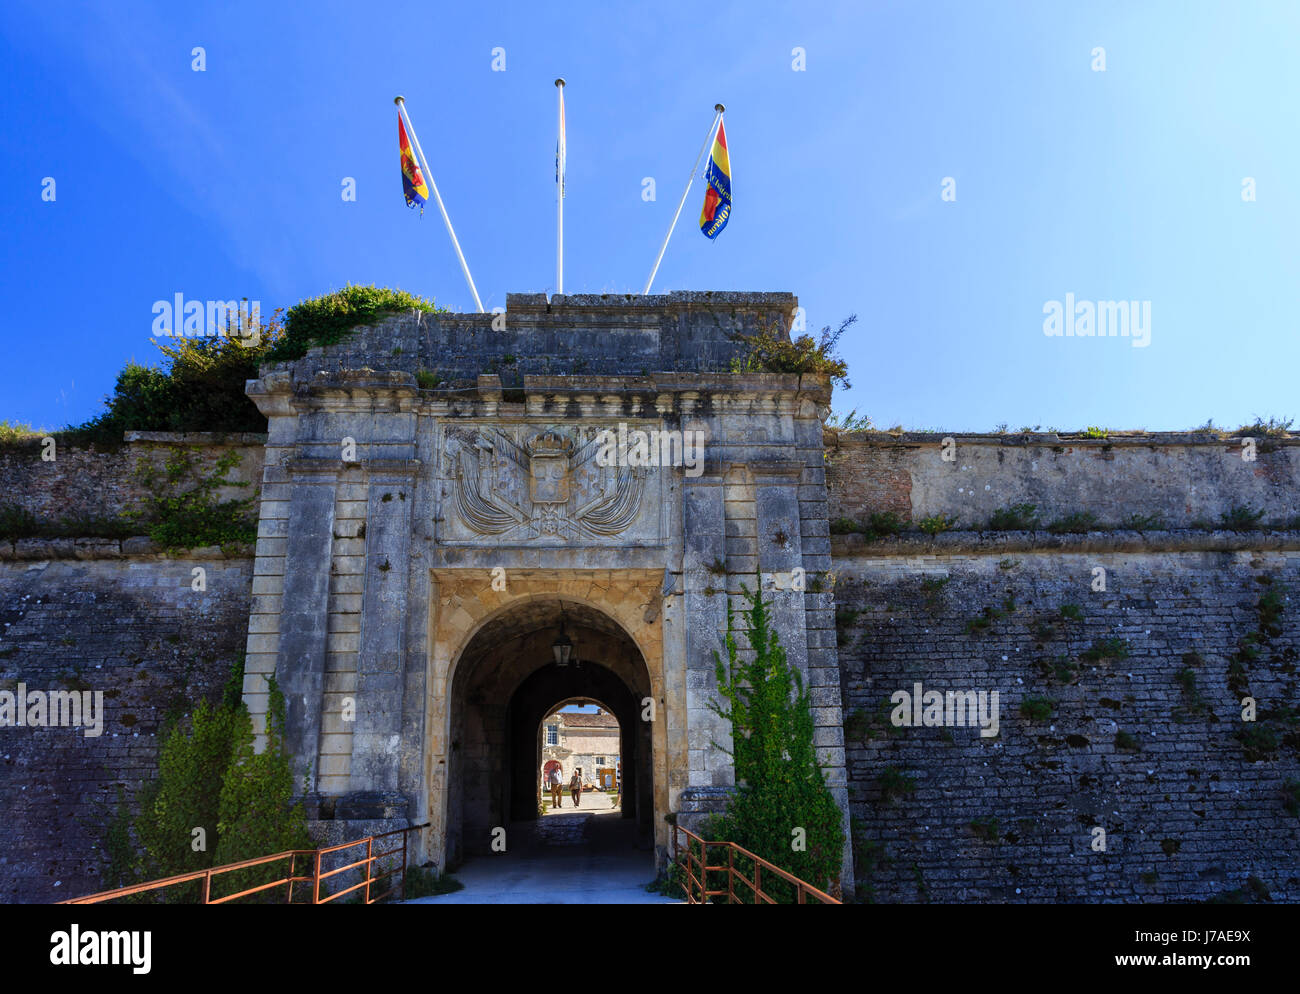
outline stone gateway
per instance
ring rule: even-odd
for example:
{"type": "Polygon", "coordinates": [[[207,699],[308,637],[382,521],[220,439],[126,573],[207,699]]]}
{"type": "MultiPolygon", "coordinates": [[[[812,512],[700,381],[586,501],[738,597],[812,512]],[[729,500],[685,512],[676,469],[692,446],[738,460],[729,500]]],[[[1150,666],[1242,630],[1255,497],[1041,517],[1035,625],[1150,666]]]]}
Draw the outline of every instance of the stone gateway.
{"type": "MultiPolygon", "coordinates": [[[[264,373],[247,390],[269,420],[244,697],[263,723],[270,673],[287,696],[287,743],[309,775],[309,806],[323,832],[335,839],[427,822],[420,853],[440,866],[490,848],[493,829],[538,816],[539,724],[558,702],[579,696],[603,702],[619,720],[625,815],[663,864],[674,813],[688,826],[721,807],[734,784],[729,731],[710,709],[729,596],[759,581],[772,599],[783,644],[817,694],[817,740],[826,772],[847,819],[848,804],[831,593],[825,584],[777,590],[773,578],[796,570],[824,579],[831,568],[821,424],[831,397],[826,377],[730,372],[739,347],[730,334],[790,325],[797,301],[788,294],[689,293],[643,298],[509,296],[504,331],[493,329],[493,316],[411,314],[264,373]],[[577,660],[560,666],[549,650],[563,629],[577,660]],[[420,390],[416,373],[436,368],[446,386],[420,390]]],[[[845,849],[842,881],[852,884],[851,852],[845,849]]]]}

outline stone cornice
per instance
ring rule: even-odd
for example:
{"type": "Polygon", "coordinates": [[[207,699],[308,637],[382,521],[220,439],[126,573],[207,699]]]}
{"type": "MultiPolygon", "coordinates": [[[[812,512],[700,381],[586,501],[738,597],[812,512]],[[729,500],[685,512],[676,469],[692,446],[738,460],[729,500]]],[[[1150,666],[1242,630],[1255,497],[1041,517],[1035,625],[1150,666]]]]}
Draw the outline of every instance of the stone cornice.
{"type": "Polygon", "coordinates": [[[39,562],[65,560],[146,559],[183,561],[210,560],[252,561],[255,553],[255,545],[242,543],[168,551],[159,543],[146,535],[120,539],[92,538],[33,538],[0,541],[0,561],[39,562]]]}
{"type": "Polygon", "coordinates": [[[627,406],[665,414],[672,412],[691,414],[710,407],[735,413],[796,415],[809,412],[808,404],[829,404],[831,389],[828,377],[796,374],[663,372],[644,376],[523,376],[523,388],[506,388],[497,374],[480,375],[476,386],[419,390],[411,373],[354,370],[318,373],[310,383],[295,386],[286,375],[276,374],[248,382],[247,393],[267,416],[295,415],[310,409],[348,411],[395,410],[403,412],[414,410],[437,416],[482,416],[512,404],[530,413],[543,414],[559,406],[574,405],[597,414],[627,414],[627,406]]]}

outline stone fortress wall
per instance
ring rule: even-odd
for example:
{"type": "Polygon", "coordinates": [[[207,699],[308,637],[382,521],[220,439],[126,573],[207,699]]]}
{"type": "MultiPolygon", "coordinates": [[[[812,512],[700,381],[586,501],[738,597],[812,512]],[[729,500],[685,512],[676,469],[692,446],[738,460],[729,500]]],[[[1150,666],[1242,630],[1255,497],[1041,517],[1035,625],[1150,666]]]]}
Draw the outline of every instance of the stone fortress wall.
{"type": "Polygon", "coordinates": [[[220,488],[218,499],[258,496],[265,436],[218,433],[130,433],[121,447],[56,446],[53,460],[42,460],[40,444],[17,445],[0,452],[0,503],[20,508],[67,533],[61,538],[0,538],[0,691],[103,692],[102,734],[91,736],[73,727],[0,729],[0,902],[55,901],[100,889],[98,876],[105,829],[121,798],[130,804],[142,784],[157,775],[158,736],[165,720],[188,713],[199,699],[216,700],[245,644],[252,583],[252,548],[209,548],[168,555],[145,534],[114,538],[79,536],[79,523],[115,519],[140,507],[145,492],[136,472],[142,459],[158,467],[178,448],[193,454],[195,466],[208,470],[226,451],[237,450],[241,460],[227,478],[246,487],[220,488]],[[204,569],[204,591],[194,590],[197,568],[204,569]]]}
{"type": "MultiPolygon", "coordinates": [[[[1052,435],[952,436],[949,461],[940,435],[819,433],[799,440],[798,499],[792,506],[804,563],[832,576],[834,593],[810,594],[805,611],[779,620],[802,641],[794,654],[808,660],[818,720],[837,723],[819,734],[824,756],[836,754],[852,821],[858,893],[883,901],[1175,901],[1247,896],[1300,900],[1296,661],[1300,648],[1296,593],[1300,588],[1300,445],[1289,439],[1258,439],[1255,460],[1243,460],[1241,439],[1189,433],[1081,438],[1052,435]],[[999,735],[986,737],[971,727],[894,728],[885,702],[920,683],[924,690],[1000,692],[999,735]],[[993,512],[1017,503],[1034,503],[1043,526],[1088,510],[1103,529],[1080,534],[987,528],[993,512]],[[908,526],[894,535],[859,534],[881,512],[892,512],[908,526]],[[1234,531],[1221,526],[1234,507],[1262,513],[1257,527],[1234,531]],[[957,519],[953,528],[931,537],[911,528],[939,515],[957,519]],[[1257,700],[1257,722],[1242,722],[1240,699],[1257,700]],[[1119,526],[1142,515],[1142,531],[1119,526]]],[[[97,889],[94,849],[119,788],[128,799],[156,767],[157,731],[168,712],[216,695],[240,652],[271,648],[258,619],[283,589],[282,574],[256,565],[283,560],[288,541],[265,503],[258,548],[164,555],[146,539],[0,539],[0,687],[104,689],[106,731],[94,739],[75,729],[0,728],[1,896],[6,901],[49,901],[97,889]],[[208,570],[207,592],[191,590],[191,570],[208,570]]],[[[573,305],[574,321],[627,322],[630,351],[617,362],[577,349],[547,371],[542,347],[500,343],[497,373],[481,373],[491,316],[441,315],[436,337],[427,316],[403,316],[295,364],[287,374],[301,385],[334,380],[357,393],[440,363],[449,384],[485,375],[446,397],[481,416],[494,403],[542,415],[576,362],[593,363],[585,389],[619,399],[615,412],[652,411],[673,370],[726,369],[726,351],[701,331],[705,361],[695,362],[699,321],[753,329],[763,306],[789,307],[788,295],[693,295],[651,307],[621,298],[573,305]],[[376,341],[398,366],[361,381],[338,374],[374,362],[376,341]],[[640,363],[657,382],[653,389],[631,389],[640,363]]],[[[240,446],[250,482],[272,481],[287,510],[291,461],[323,456],[325,443],[275,433],[266,448],[255,438],[141,438],[114,451],[68,449],[51,465],[35,449],[0,452],[4,499],[46,517],[110,517],[139,501],[132,474],[139,454],[178,445],[240,446]]],[[[768,548],[771,492],[742,474],[719,478],[719,537],[693,549],[689,521],[675,590],[700,606],[693,573],[722,557],[736,585],[744,575],[790,568],[768,548]]],[[[344,480],[332,496],[330,610],[360,616],[367,541],[393,541],[383,530],[401,482],[373,488],[344,480]]],[[[670,706],[702,712],[713,660],[697,630],[683,645],[690,667],[670,706]]],[[[655,768],[675,783],[673,809],[714,788],[706,756],[700,769],[655,768]]],[[[770,422],[752,404],[720,430],[736,453],[747,423],[780,436],[780,410],[770,422]]],[[[543,325],[556,303],[521,295],[508,308],[543,325]]],[[[404,441],[361,438],[361,457],[391,459],[404,441]]],[[[772,380],[758,376],[727,390],[771,391],[772,380]]],[[[331,413],[311,422],[324,441],[331,413]]]]}
{"type": "Polygon", "coordinates": [[[1242,439],[1192,433],[1083,438],[953,435],[947,461],[942,436],[865,433],[827,438],[830,520],[841,519],[833,543],[839,654],[859,893],[884,902],[1111,901],[1300,900],[1300,748],[1296,664],[1300,654],[1300,447],[1295,440],[1257,439],[1254,460],[1243,459],[1242,439]],[[1000,727],[996,738],[966,726],[895,727],[893,693],[999,691],[1000,727]],[[989,531],[991,514],[1016,503],[1034,503],[1043,527],[1080,512],[1093,512],[1104,532],[989,531]],[[958,519],[955,529],[930,537],[913,531],[877,537],[848,532],[849,525],[889,510],[915,525],[936,514],[958,519]],[[1221,522],[1236,507],[1260,518],[1255,529],[1232,531],[1221,522]],[[1257,700],[1256,723],[1242,721],[1245,696],[1257,700]],[[1134,515],[1146,516],[1143,532],[1120,527],[1134,515]]]}

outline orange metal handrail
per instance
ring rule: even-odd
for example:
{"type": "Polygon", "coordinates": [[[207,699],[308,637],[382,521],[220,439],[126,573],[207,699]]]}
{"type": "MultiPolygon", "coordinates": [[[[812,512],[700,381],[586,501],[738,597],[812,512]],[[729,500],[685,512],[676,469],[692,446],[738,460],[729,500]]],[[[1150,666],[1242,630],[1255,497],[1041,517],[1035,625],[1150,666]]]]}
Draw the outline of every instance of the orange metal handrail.
{"type": "Polygon", "coordinates": [[[203,880],[201,904],[223,904],[280,886],[286,886],[285,904],[293,904],[293,884],[311,883],[311,904],[326,904],[365,887],[364,904],[374,904],[399,891],[405,899],[408,850],[407,833],[429,827],[425,823],[328,847],[291,850],[97,893],[60,902],[64,904],[96,904],[138,894],[158,891],[180,884],[203,880]],[[212,897],[212,878],[235,871],[273,863],[285,859],[289,860],[288,876],[217,898],[212,897]],[[366,878],[360,883],[321,897],[321,881],[364,866],[366,878]],[[362,845],[366,847],[365,858],[322,872],[323,857],[362,845]],[[372,896],[372,885],[401,871],[401,883],[392,885],[380,895],[372,896]],[[311,875],[295,875],[296,861],[299,856],[313,856],[313,871],[311,875]],[[402,860],[382,872],[374,873],[374,863],[399,853],[402,860]],[[390,849],[375,851],[375,841],[401,835],[401,844],[390,849]]]}
{"type": "Polygon", "coordinates": [[[809,897],[820,903],[839,905],[841,901],[733,842],[707,840],[678,825],[674,825],[673,839],[674,861],[682,866],[686,878],[685,885],[687,902],[693,904],[711,903],[711,898],[725,896],[728,904],[743,903],[737,895],[735,885],[737,881],[749,888],[755,904],[775,904],[780,903],[762,888],[762,871],[766,869],[793,886],[798,904],[806,904],[809,897]],[[708,890],[708,875],[710,871],[727,873],[727,885],[725,889],[708,890]],[[736,854],[753,861],[753,880],[748,879],[735,865],[736,854]],[[727,858],[726,864],[710,865],[709,860],[710,847],[726,849],[727,858]],[[685,855],[683,859],[679,836],[686,836],[685,855]],[[695,846],[699,847],[699,857],[695,856],[695,846]]]}

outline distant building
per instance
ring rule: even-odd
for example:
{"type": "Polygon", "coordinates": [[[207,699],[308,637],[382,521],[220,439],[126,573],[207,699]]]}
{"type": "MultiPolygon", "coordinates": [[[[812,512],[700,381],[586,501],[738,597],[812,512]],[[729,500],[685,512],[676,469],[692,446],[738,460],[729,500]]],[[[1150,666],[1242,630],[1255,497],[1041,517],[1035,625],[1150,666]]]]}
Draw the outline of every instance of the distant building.
{"type": "Polygon", "coordinates": [[[619,770],[619,725],[615,716],[601,710],[595,713],[558,712],[544,719],[542,727],[542,766],[540,774],[543,786],[551,768],[558,768],[566,789],[575,770],[579,772],[584,784],[594,784],[611,788],[617,785],[619,770]]]}

